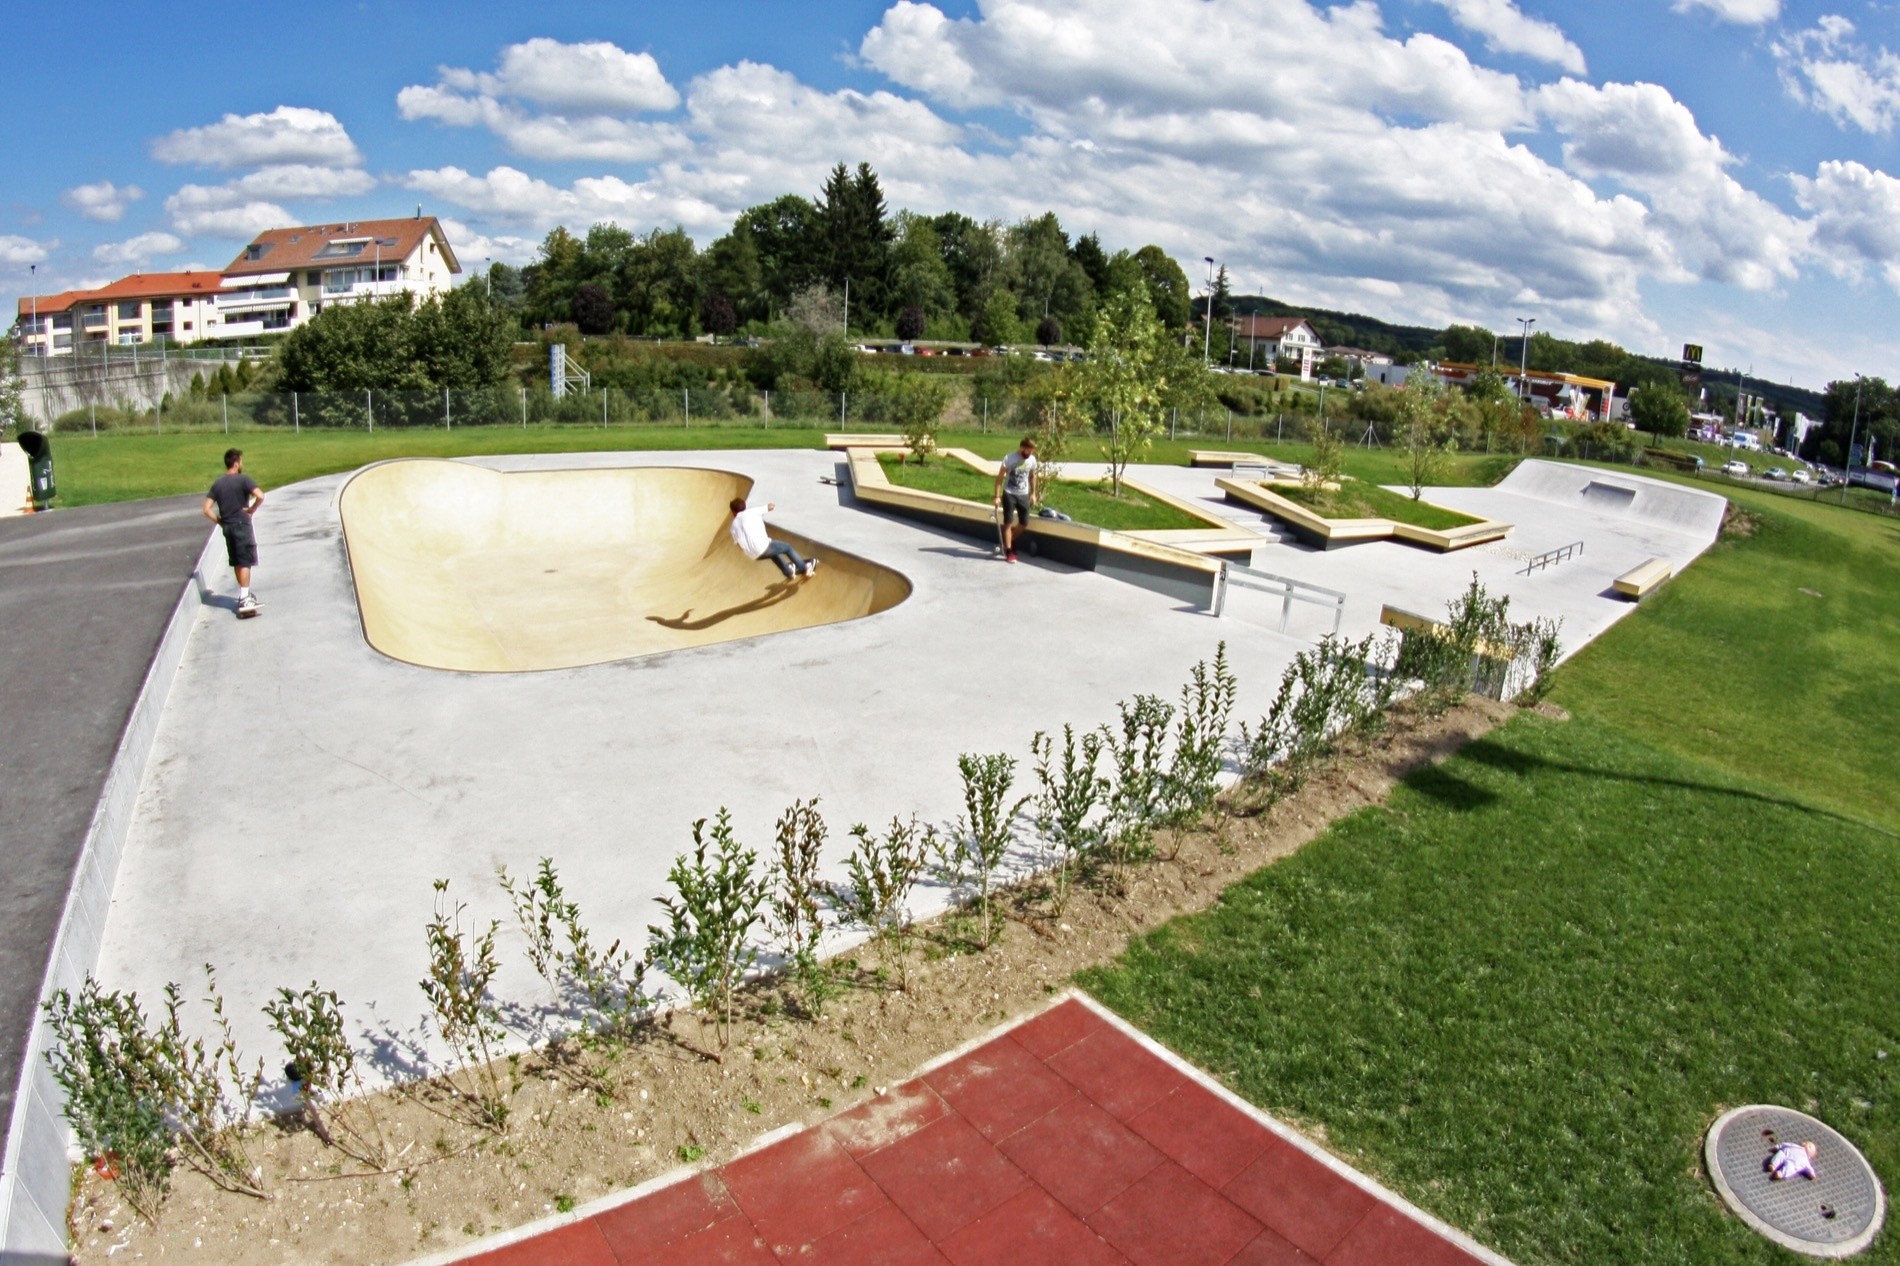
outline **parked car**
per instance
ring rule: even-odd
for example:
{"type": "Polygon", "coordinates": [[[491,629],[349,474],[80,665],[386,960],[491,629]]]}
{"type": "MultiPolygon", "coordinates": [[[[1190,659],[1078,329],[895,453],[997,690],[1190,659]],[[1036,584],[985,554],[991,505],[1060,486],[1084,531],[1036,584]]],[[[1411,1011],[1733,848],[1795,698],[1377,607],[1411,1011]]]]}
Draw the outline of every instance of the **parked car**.
{"type": "Polygon", "coordinates": [[[1745,462],[1738,460],[1733,460],[1724,464],[1721,471],[1726,475],[1737,477],[1748,477],[1751,473],[1751,469],[1745,462]]]}
{"type": "Polygon", "coordinates": [[[1788,472],[1779,467],[1772,467],[1763,472],[1762,478],[1770,480],[1784,480],[1788,478],[1788,472]]]}
{"type": "Polygon", "coordinates": [[[1794,482],[1804,484],[1811,483],[1811,478],[1810,473],[1805,468],[1797,468],[1790,473],[1790,479],[1794,482]]]}

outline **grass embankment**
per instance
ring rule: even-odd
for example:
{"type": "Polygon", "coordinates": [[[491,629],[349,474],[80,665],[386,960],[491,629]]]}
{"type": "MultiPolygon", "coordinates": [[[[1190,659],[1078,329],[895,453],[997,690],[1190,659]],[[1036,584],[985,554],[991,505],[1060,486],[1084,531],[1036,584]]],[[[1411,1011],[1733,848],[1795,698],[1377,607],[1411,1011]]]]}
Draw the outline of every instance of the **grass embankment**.
{"type": "MultiPolygon", "coordinates": [[[[1699,1169],[1699,1135],[1724,1107],[1761,1100],[1807,1108],[1848,1133],[1885,1175],[1900,1173],[1900,949],[1890,914],[1900,900],[1900,813],[1891,757],[1892,718],[1900,714],[1900,530],[1887,521],[1759,495],[1751,534],[1732,536],[1558,672],[1555,697],[1576,716],[1566,724],[1528,713],[1327,832],[1296,856],[1230,889],[1217,909],[1171,924],[1083,982],[1112,1005],[1264,1107],[1325,1130],[1329,1143],[1424,1206],[1522,1263],[1775,1262],[1782,1254],[1721,1211],[1699,1169]]],[[[1900,1236],[1887,1232],[1865,1259],[1900,1263],[1900,1236]]]]}
{"type": "MultiPolygon", "coordinates": [[[[461,457],[483,454],[757,448],[821,448],[826,429],[808,426],[738,427],[592,426],[539,424],[526,427],[393,428],[375,431],[306,429],[300,433],[261,428],[152,434],[58,435],[53,442],[61,506],[79,506],[202,491],[221,469],[221,452],[233,444],[247,451],[247,469],[268,488],[403,456],[461,457]]],[[[1370,482],[1397,483],[1404,479],[1400,457],[1383,449],[1349,449],[1345,471],[1370,482]]],[[[1489,485],[1506,474],[1516,459],[1465,454],[1450,461],[1444,483],[1489,485]]],[[[1016,447],[1020,436],[990,432],[945,430],[941,440],[996,460],[1016,447]]],[[[1143,461],[1161,464],[1187,464],[1191,450],[1208,447],[1205,439],[1158,440],[1143,461]]],[[[1298,462],[1311,455],[1307,445],[1240,442],[1220,446],[1298,462]]],[[[1085,442],[1074,456],[1075,461],[1095,461],[1100,456],[1085,442]]]]}
{"type": "MultiPolygon", "coordinates": [[[[1119,499],[1102,486],[1049,480],[1042,485],[1042,502],[1083,524],[1122,531],[1207,528],[1211,525],[1170,505],[1153,500],[1125,487],[1119,499]]],[[[994,478],[951,458],[937,457],[922,465],[905,461],[901,454],[879,454],[880,463],[893,484],[974,501],[989,506],[994,497],[994,478]]]]}
{"type": "Polygon", "coordinates": [[[1380,518],[1432,530],[1445,530],[1479,523],[1479,519],[1403,495],[1358,479],[1345,479],[1337,490],[1311,489],[1304,486],[1275,486],[1272,491],[1329,519],[1380,518]]]}

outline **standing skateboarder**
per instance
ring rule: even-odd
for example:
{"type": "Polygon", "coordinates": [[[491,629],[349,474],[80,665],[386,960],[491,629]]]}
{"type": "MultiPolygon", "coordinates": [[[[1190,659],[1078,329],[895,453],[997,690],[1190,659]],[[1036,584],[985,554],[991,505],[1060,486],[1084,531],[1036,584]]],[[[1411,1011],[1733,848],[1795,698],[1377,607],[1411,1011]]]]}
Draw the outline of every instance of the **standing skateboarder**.
{"type": "Polygon", "coordinates": [[[243,452],[233,447],[224,454],[226,473],[213,483],[202,506],[203,516],[221,526],[226,542],[228,558],[239,587],[237,614],[239,618],[251,618],[258,614],[258,601],[250,589],[251,569],[257,564],[257,548],[251,519],[265,496],[255,481],[243,473],[243,452]]]}
{"type": "Polygon", "coordinates": [[[744,498],[735,498],[728,504],[733,518],[729,529],[732,541],[750,558],[760,561],[771,561],[777,565],[786,579],[810,577],[815,571],[819,560],[803,560],[789,544],[770,538],[763,517],[776,506],[769,502],[763,509],[755,508],[749,509],[744,498]]]}
{"type": "Polygon", "coordinates": [[[996,475],[993,505],[1001,511],[1002,545],[1006,562],[1017,562],[1016,542],[1019,535],[1026,531],[1032,506],[1039,498],[1039,480],[1034,438],[1025,436],[1017,450],[1005,456],[996,475]]]}

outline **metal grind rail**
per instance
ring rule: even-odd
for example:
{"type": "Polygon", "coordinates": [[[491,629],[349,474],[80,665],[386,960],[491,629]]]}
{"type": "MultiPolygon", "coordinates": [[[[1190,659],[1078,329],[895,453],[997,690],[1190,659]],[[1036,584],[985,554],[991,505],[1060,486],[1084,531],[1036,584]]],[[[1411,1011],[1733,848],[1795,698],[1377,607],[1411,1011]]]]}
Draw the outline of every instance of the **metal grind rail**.
{"type": "Polygon", "coordinates": [[[1342,593],[1292,578],[1265,572],[1230,562],[1224,562],[1217,578],[1212,612],[1217,618],[1223,614],[1229,587],[1234,586],[1280,595],[1282,601],[1282,615],[1279,632],[1286,633],[1293,603],[1297,601],[1333,609],[1333,635],[1337,637],[1341,626],[1346,595],[1342,593]]]}
{"type": "Polygon", "coordinates": [[[1581,555],[1584,550],[1584,542],[1580,540],[1571,544],[1541,553],[1530,558],[1526,567],[1518,575],[1528,576],[1536,571],[1550,567],[1581,555]]]}

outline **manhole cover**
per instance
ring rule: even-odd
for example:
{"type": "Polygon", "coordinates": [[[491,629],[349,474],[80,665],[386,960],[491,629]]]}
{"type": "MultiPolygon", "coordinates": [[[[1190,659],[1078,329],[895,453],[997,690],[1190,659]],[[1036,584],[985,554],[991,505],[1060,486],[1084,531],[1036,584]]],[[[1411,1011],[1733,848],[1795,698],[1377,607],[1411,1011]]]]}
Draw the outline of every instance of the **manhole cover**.
{"type": "Polygon", "coordinates": [[[1784,1247],[1816,1257],[1841,1258],[1857,1253],[1873,1241],[1884,1219],[1884,1194],[1872,1169],[1856,1147],[1833,1129],[1805,1113],[1775,1106],[1751,1105],[1727,1112],[1711,1126],[1705,1144],[1705,1160],[1716,1189],[1728,1207],[1753,1228],[1784,1247]],[[1766,1165],[1779,1144],[1815,1143],[1812,1179],[1797,1177],[1775,1182],[1766,1165]]]}

